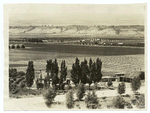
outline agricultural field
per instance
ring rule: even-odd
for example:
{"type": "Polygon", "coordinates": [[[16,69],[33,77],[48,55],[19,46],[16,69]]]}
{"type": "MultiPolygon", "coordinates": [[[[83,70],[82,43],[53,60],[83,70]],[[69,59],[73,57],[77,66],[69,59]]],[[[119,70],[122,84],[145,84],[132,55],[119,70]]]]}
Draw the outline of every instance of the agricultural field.
{"type": "Polygon", "coordinates": [[[10,67],[17,67],[20,68],[17,65],[20,64],[21,68],[23,68],[23,65],[27,65],[27,63],[29,60],[33,60],[35,65],[35,67],[40,67],[35,69],[39,70],[41,66],[41,70],[43,70],[45,69],[46,61],[50,59],[54,59],[57,58],[59,63],[59,66],[62,60],[66,60],[66,64],[69,70],[70,69],[71,69],[72,64],[75,60],[76,57],[80,57],[78,58],[82,61],[85,57],[88,61],[91,56],[94,59],[98,57],[99,58],[101,59],[103,63],[103,67],[102,69],[108,68],[110,70],[123,70],[121,69],[126,70],[130,69],[131,70],[135,68],[136,69],[140,69],[144,70],[144,48],[121,47],[101,47],[89,46],[87,50],[87,46],[69,45],[49,44],[39,44],[27,43],[25,44],[26,48],[24,49],[10,49],[9,54],[10,67]],[[41,65],[36,65],[36,64],[40,64],[41,65]]]}

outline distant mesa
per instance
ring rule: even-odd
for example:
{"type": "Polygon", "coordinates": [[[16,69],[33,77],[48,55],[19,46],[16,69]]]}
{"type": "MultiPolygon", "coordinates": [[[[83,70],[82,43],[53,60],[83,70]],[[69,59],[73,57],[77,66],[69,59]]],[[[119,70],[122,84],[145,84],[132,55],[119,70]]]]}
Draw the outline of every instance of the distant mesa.
{"type": "Polygon", "coordinates": [[[9,49],[16,49],[25,48],[25,45],[21,44],[10,44],[9,47],[9,49]]]}
{"type": "Polygon", "coordinates": [[[144,36],[144,26],[142,25],[120,25],[116,26],[112,25],[108,26],[98,25],[89,26],[83,25],[76,25],[60,26],[56,26],[50,25],[52,26],[47,25],[44,25],[40,26],[11,26],[9,27],[9,31],[10,35],[18,35],[16,34],[23,35],[28,35],[41,34],[62,35],[71,35],[69,34],[76,35],[80,35],[84,34],[89,35],[101,35],[109,36],[107,35],[118,36],[133,36],[137,35],[140,36],[144,36]]]}

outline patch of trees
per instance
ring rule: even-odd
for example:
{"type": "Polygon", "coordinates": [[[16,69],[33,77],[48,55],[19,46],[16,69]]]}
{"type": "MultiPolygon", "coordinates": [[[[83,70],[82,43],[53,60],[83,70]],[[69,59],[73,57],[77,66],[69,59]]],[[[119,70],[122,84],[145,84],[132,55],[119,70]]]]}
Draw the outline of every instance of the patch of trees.
{"type": "Polygon", "coordinates": [[[61,74],[60,75],[60,79],[58,76],[59,68],[58,63],[56,58],[53,62],[52,59],[49,60],[47,60],[46,68],[47,76],[44,81],[46,81],[44,83],[45,85],[48,81],[48,85],[50,85],[50,77],[52,80],[52,84],[55,89],[59,89],[64,90],[64,88],[66,80],[67,73],[67,69],[65,61],[66,60],[62,60],[61,64],[61,68],[60,72],[61,74]],[[59,86],[56,85],[59,84],[59,86]]]}
{"type": "MultiPolygon", "coordinates": [[[[79,83],[86,84],[88,83],[89,85],[89,90],[92,83],[93,81],[95,84],[96,89],[97,87],[97,82],[99,82],[101,80],[102,76],[101,70],[102,66],[102,63],[100,59],[98,57],[94,63],[91,58],[89,61],[89,64],[88,61],[85,59],[80,63],[79,59],[77,58],[75,59],[75,63],[73,63],[71,71],[71,79],[76,86],[78,86],[79,83]]],[[[47,60],[46,69],[47,75],[44,80],[44,86],[49,87],[50,85],[50,79],[52,80],[52,84],[55,89],[65,90],[64,89],[65,84],[69,85],[68,86],[68,88],[70,88],[69,83],[70,85],[69,81],[66,80],[67,72],[67,67],[65,61],[66,60],[62,60],[60,70],[60,77],[58,77],[59,68],[58,63],[56,58],[53,62],[51,58],[50,60],[47,60]]]]}
{"type": "Polygon", "coordinates": [[[31,42],[38,42],[36,43],[40,42],[44,42],[42,40],[46,39],[44,38],[29,38],[27,39],[26,40],[26,41],[31,42]]]}
{"type": "Polygon", "coordinates": [[[20,77],[25,75],[26,74],[22,71],[17,72],[17,69],[15,68],[9,68],[9,77],[15,77],[13,78],[17,77],[20,77]]]}
{"type": "Polygon", "coordinates": [[[9,45],[9,49],[16,49],[14,48],[18,49],[23,48],[24,50],[25,46],[26,45],[22,45],[16,44],[18,45],[11,45],[13,46],[9,45]]]}
{"type": "Polygon", "coordinates": [[[90,109],[96,109],[100,107],[102,105],[98,103],[100,102],[99,101],[97,96],[94,91],[91,92],[89,91],[85,98],[86,107],[90,109]]]}
{"type": "Polygon", "coordinates": [[[73,63],[71,71],[71,78],[74,83],[76,86],[80,83],[86,84],[87,83],[89,84],[89,88],[90,90],[90,86],[92,82],[94,82],[96,89],[97,87],[97,83],[101,80],[102,76],[101,70],[102,68],[102,63],[100,59],[98,57],[96,61],[97,62],[93,62],[91,58],[89,61],[89,65],[86,59],[80,63],[79,59],[77,58],[76,57],[75,63],[73,63]]]}
{"type": "Polygon", "coordinates": [[[22,71],[17,72],[17,69],[15,68],[9,68],[9,91],[13,93],[14,94],[18,93],[20,88],[22,89],[26,86],[24,86],[25,80],[25,73],[22,71]]]}

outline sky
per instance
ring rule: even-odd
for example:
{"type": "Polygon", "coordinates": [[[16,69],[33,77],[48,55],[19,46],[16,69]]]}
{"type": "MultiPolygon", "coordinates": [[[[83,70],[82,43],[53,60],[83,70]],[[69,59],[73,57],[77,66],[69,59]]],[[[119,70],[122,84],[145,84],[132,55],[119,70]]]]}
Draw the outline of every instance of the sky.
{"type": "Polygon", "coordinates": [[[45,24],[52,25],[144,25],[144,21],[146,16],[146,5],[144,4],[104,4],[55,4],[13,4],[6,6],[8,7],[9,17],[9,25],[41,25],[45,24]]]}

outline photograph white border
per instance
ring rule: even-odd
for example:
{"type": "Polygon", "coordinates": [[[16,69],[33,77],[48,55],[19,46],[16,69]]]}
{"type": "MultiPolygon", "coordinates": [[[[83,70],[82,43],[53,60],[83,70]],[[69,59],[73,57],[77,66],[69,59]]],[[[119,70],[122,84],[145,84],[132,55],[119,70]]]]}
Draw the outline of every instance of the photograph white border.
{"type": "MultiPolygon", "coordinates": [[[[47,0],[39,0],[37,1],[37,0],[22,0],[20,1],[20,0],[2,0],[2,1],[0,1],[1,4],[0,5],[1,5],[1,8],[3,8],[3,6],[4,4],[12,4],[13,3],[13,4],[16,4],[16,3],[55,3],[55,4],[68,4],[69,3],[69,4],[130,4],[130,3],[148,3],[149,2],[148,0],[121,0],[120,2],[119,0],[105,0],[105,1],[98,1],[98,0],[93,0],[91,1],[91,0],[85,0],[85,1],[81,0],[80,1],[75,1],[75,0],[73,0],[71,1],[71,0],[63,0],[63,2],[61,0],[55,0],[55,1],[49,0],[48,2],[47,0]]],[[[5,61],[4,58],[6,58],[6,56],[5,56],[5,51],[4,50],[5,43],[4,42],[5,40],[8,41],[8,40],[4,39],[4,36],[3,36],[3,31],[5,35],[5,37],[8,37],[8,34],[5,34],[7,32],[10,30],[7,28],[8,24],[4,24],[4,23],[8,23],[6,21],[8,21],[5,17],[5,20],[3,20],[4,18],[3,18],[4,17],[4,10],[3,9],[1,10],[1,13],[2,14],[0,19],[1,21],[0,21],[1,22],[1,27],[0,27],[1,28],[1,39],[2,39],[2,41],[0,41],[0,46],[1,46],[1,59],[2,59],[2,63],[1,63],[2,65],[1,65],[0,71],[1,71],[0,81],[1,80],[0,85],[1,85],[1,96],[0,97],[2,97],[2,100],[1,101],[2,103],[0,104],[0,105],[2,108],[1,109],[3,111],[3,99],[4,99],[4,97],[6,97],[5,93],[3,93],[4,90],[3,88],[4,88],[4,82],[2,82],[6,80],[5,78],[7,77],[4,77],[4,73],[5,73],[5,71],[4,71],[5,69],[4,69],[4,63],[5,65],[8,65],[8,62],[4,62],[5,61]],[[5,27],[3,28],[3,27],[5,27]],[[4,28],[6,28],[4,29],[4,28]],[[2,104],[2,105],[1,104],[2,104]]],[[[149,47],[148,43],[149,43],[149,38],[148,37],[149,36],[149,33],[148,32],[146,32],[147,34],[146,34],[147,35],[147,50],[146,50],[147,52],[146,53],[147,54],[147,63],[146,63],[147,67],[149,66],[149,62],[148,62],[149,60],[148,59],[149,58],[149,50],[150,50],[149,47]]],[[[148,79],[147,79],[147,86],[148,88],[147,89],[148,89],[148,91],[147,91],[148,94],[147,95],[149,94],[149,87],[148,86],[149,77],[148,76],[149,75],[149,71],[148,68],[147,68],[147,74],[146,74],[148,79]]],[[[149,12],[149,7],[148,7],[149,5],[147,4],[147,20],[149,20],[149,15],[148,15],[148,12],[149,12]]],[[[149,28],[149,24],[150,24],[149,21],[147,21],[147,24],[146,24],[147,25],[147,31],[148,31],[149,28]]],[[[112,112],[112,111],[103,111],[103,112],[112,112]]],[[[147,107],[147,110],[149,110],[149,107],[147,107]]],[[[99,112],[99,111],[94,111],[94,112],[99,112]]],[[[115,112],[120,112],[120,111],[115,111],[115,112]]],[[[121,111],[121,112],[126,112],[126,111],[121,111]]],[[[138,112],[143,112],[143,111],[138,111],[138,112]]],[[[90,112],[90,111],[86,111],[86,112],[90,112]]],[[[147,97],[147,99],[150,99],[147,97]]],[[[146,101],[149,102],[149,100],[146,101]]],[[[146,104],[149,105],[149,103],[146,104]]],[[[33,112],[33,111],[30,111],[30,112],[33,112]]],[[[34,111],[34,112],[37,112],[37,111],[34,111]]],[[[41,111],[38,111],[38,112],[41,112],[41,111]]],[[[72,111],[72,112],[75,112],[75,111],[72,111]]],[[[7,56],[8,58],[10,58],[7,56]]],[[[44,111],[45,113],[46,111],[44,111]]],[[[64,113],[65,111],[63,111],[64,113]]],[[[131,111],[132,113],[133,111],[131,111]]],[[[47,111],[50,112],[50,111],[47,111]]],[[[54,112],[54,111],[51,111],[54,112]]],[[[127,111],[130,112],[130,111],[127,111]]],[[[8,73],[6,72],[6,73],[8,73]]],[[[7,112],[7,111],[6,111],[7,112]]],[[[43,111],[42,111],[43,112],[43,111]]],[[[56,111],[55,112],[56,112],[56,111]]],[[[58,111],[57,111],[58,112],[58,111]]],[[[62,111],[61,111],[62,112],[62,111]]],[[[70,111],[69,111],[70,112],[70,111]]],[[[79,111],[78,111],[79,112],[79,111]]],[[[84,111],[85,112],[85,111],[84,111]]],[[[147,111],[148,112],[148,111],[147,111]]]]}

